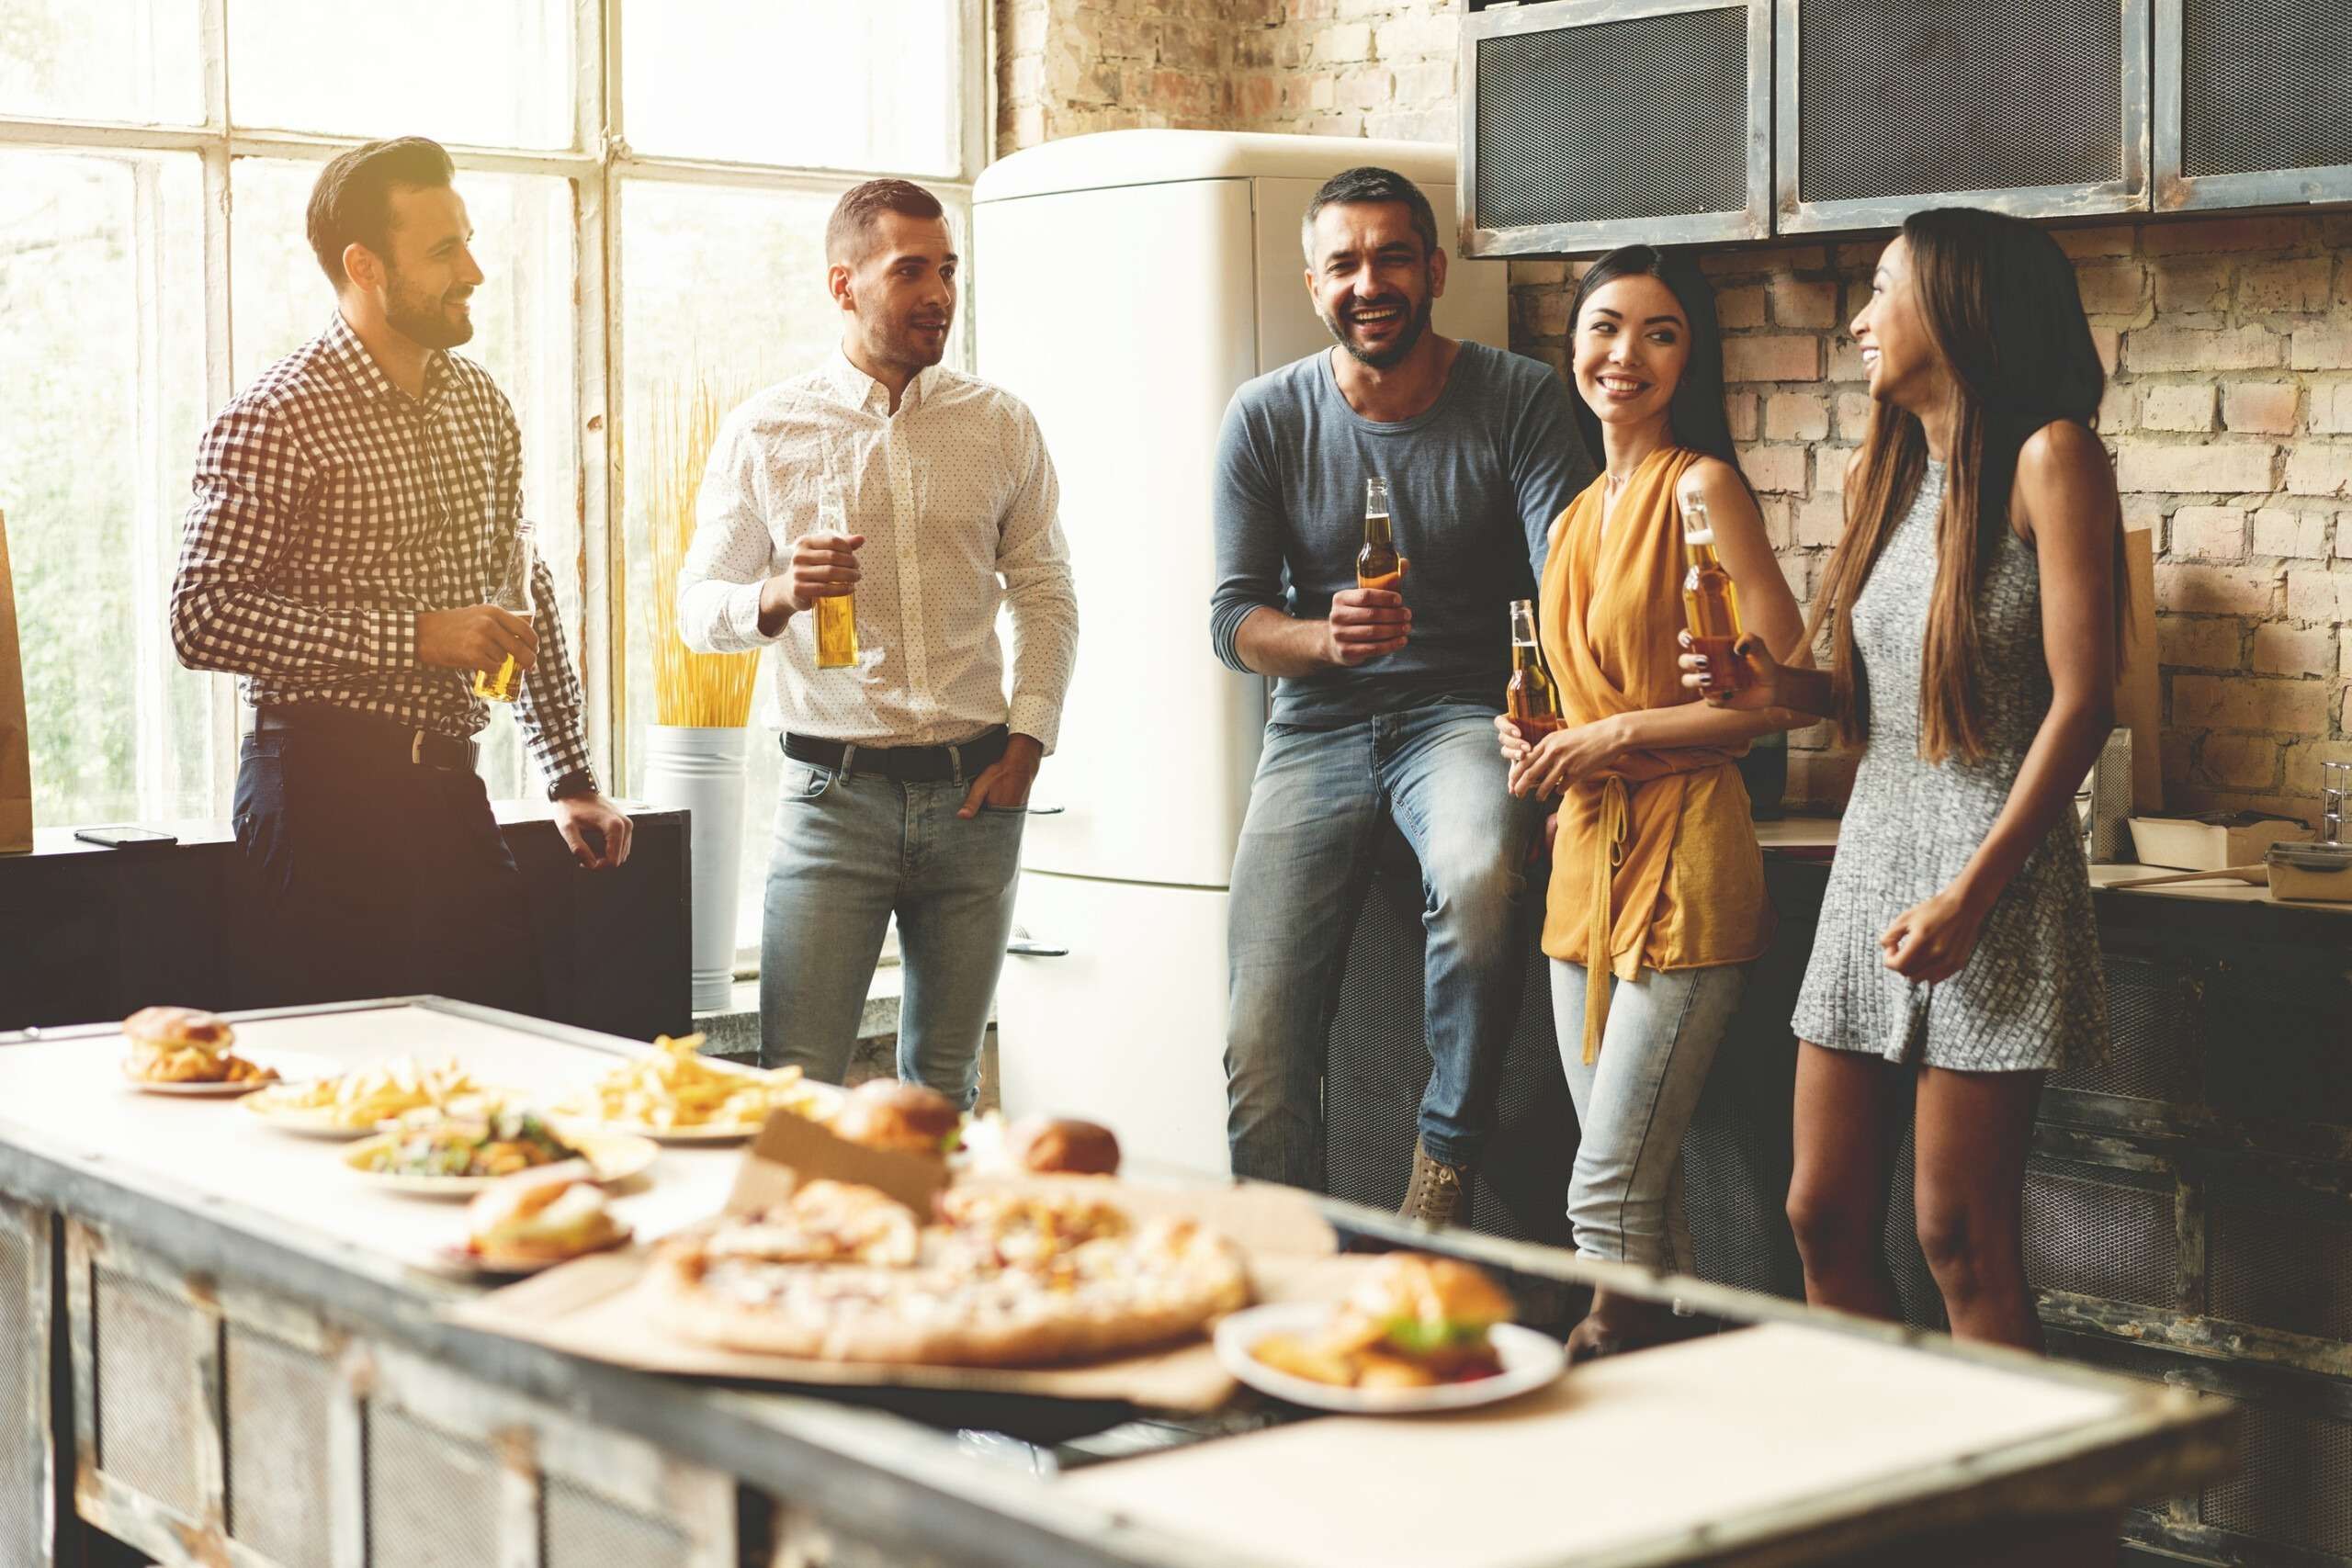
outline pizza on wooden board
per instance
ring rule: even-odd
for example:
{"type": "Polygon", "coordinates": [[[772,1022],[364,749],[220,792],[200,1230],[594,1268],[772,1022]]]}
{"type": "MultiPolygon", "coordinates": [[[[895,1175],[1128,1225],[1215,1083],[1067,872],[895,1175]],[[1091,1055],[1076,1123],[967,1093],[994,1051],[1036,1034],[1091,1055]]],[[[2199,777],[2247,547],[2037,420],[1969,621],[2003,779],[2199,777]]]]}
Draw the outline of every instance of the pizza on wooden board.
{"type": "Polygon", "coordinates": [[[653,1280],[666,1325],[685,1337],[730,1348],[807,1359],[964,1366],[1048,1365],[1144,1348],[1197,1332],[1208,1320],[1248,1304],[1249,1290],[1242,1256],[1232,1241],[1190,1219],[1135,1219],[1113,1204],[1058,1194],[956,1190],[941,1198],[939,1223],[922,1225],[897,1201],[871,1188],[817,1179],[770,1208],[730,1216],[695,1236],[676,1238],[658,1251],[653,1280]]]}

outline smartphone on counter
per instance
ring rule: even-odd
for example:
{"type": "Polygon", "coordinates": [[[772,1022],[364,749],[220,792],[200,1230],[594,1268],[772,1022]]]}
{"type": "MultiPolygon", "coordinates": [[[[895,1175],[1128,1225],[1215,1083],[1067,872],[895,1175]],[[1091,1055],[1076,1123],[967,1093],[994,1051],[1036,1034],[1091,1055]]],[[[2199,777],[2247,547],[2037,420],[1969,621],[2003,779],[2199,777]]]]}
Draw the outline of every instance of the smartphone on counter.
{"type": "Polygon", "coordinates": [[[75,839],[105,847],[122,849],[160,847],[177,843],[176,836],[165,831],[131,825],[111,825],[79,829],[74,831],[75,839]]]}

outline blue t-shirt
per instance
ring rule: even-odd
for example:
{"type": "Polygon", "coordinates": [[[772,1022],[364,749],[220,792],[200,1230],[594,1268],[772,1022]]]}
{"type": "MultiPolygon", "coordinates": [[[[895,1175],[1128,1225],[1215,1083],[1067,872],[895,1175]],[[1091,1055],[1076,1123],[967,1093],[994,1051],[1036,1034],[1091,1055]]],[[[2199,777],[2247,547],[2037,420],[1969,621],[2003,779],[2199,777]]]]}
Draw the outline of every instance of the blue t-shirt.
{"type": "Polygon", "coordinates": [[[1540,361],[1464,341],[1439,399],[1416,418],[1393,423],[1366,421],[1347,404],[1324,350],[1247,383],[1232,398],[1220,430],[1215,492],[1217,578],[1210,621],[1215,652],[1238,671],[1237,628],[1260,605],[1307,619],[1327,617],[1334,593],[1355,586],[1368,478],[1387,479],[1395,547],[1410,561],[1402,591],[1414,617],[1407,648],[1356,667],[1278,682],[1273,721],[1303,728],[1332,728],[1435,700],[1473,700],[1500,710],[1510,669],[1508,603],[1534,596],[1551,525],[1589,481],[1591,471],[1559,378],[1540,361]]]}

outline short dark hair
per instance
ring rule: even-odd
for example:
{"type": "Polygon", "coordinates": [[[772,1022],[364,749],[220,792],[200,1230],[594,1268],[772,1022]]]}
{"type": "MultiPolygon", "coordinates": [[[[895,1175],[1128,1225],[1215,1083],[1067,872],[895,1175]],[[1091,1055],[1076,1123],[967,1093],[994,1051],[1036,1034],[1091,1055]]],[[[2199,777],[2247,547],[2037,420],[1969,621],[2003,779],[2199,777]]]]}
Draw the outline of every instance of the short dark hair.
{"type": "Polygon", "coordinates": [[[339,289],[347,280],[341,254],[355,241],[381,256],[388,256],[392,222],[390,198],[395,188],[444,188],[454,182],[454,166],[448,153],[437,143],[421,136],[374,141],[340,153],[322,169],[308,202],[307,236],[322,268],[339,289]]]}
{"type": "Polygon", "coordinates": [[[859,184],[842,194],[829,220],[825,234],[825,253],[828,265],[856,265],[869,254],[879,218],[886,212],[920,220],[939,220],[945,214],[939,199],[922,186],[898,178],[879,178],[859,184]]]}
{"type": "Polygon", "coordinates": [[[1313,229],[1321,209],[1335,204],[1399,203],[1408,209],[1414,229],[1424,243],[1426,254],[1441,249],[1437,223],[1430,200],[1410,179],[1392,170],[1371,164],[1348,169],[1329,178],[1316,193],[1306,208],[1302,224],[1302,243],[1309,262],[1314,261],[1313,229]]]}

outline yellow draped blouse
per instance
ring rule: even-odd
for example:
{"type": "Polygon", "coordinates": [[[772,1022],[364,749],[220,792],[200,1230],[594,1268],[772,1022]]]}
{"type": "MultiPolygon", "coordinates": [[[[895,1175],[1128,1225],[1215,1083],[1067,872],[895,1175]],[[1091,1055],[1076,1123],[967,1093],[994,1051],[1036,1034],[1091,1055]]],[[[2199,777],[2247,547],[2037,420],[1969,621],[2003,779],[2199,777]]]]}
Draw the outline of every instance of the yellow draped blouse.
{"type": "MultiPolygon", "coordinates": [[[[1609,972],[1630,981],[1645,967],[1661,971],[1742,963],[1759,955],[1770,940],[1772,921],[1747,793],[1735,763],[1745,747],[1630,750],[1602,774],[1577,781],[1562,802],[1542,942],[1548,956],[1589,968],[1583,1059],[1595,1060],[1607,1014],[1609,991],[1594,955],[1602,953],[1609,972]]],[[[1701,699],[1679,682],[1678,634],[1685,623],[1681,589],[1686,565],[1675,495],[1677,482],[1702,455],[1668,446],[1638,466],[1603,529],[1607,479],[1599,477],[1554,524],[1539,606],[1541,641],[1569,726],[1701,699]]]]}

